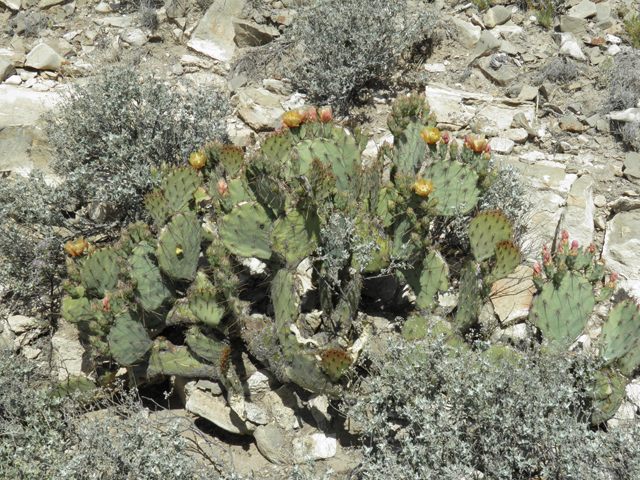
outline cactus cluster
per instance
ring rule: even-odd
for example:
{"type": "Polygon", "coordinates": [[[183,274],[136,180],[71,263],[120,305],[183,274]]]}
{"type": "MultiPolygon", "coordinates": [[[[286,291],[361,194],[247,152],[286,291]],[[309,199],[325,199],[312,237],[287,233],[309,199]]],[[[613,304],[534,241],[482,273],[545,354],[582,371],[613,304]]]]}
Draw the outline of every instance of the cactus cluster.
{"type": "MultiPolygon", "coordinates": [[[[352,135],[332,122],[330,110],[299,110],[285,114],[282,129],[266,138],[257,153],[249,157],[240,149],[211,142],[190,157],[190,165],[165,172],[162,186],[146,198],[145,205],[155,225],[133,224],[115,246],[97,250],[85,247],[83,239],[70,247],[70,278],[63,306],[63,317],[77,324],[97,357],[108,357],[150,379],[159,375],[212,376],[222,382],[230,395],[243,395],[230,356],[231,337],[239,335],[253,354],[282,381],[292,381],[309,390],[336,393],[346,368],[358,357],[353,350],[358,342],[353,322],[357,319],[362,288],[367,276],[395,274],[414,289],[418,309],[433,309],[435,292],[449,288],[449,268],[443,255],[433,247],[430,235],[434,218],[469,213],[475,208],[488,172],[488,151],[476,148],[484,139],[475,139],[460,150],[448,133],[441,134],[425,100],[418,96],[397,102],[389,122],[396,136],[393,146],[382,147],[378,160],[364,165],[361,156],[369,140],[357,128],[352,135]],[[248,259],[257,259],[267,265],[269,310],[257,313],[242,297],[238,274],[248,259]],[[322,342],[302,337],[299,321],[304,294],[298,269],[304,260],[311,264],[312,291],[316,291],[316,305],[322,312],[320,330],[328,333],[322,342]],[[175,345],[158,335],[167,325],[184,327],[184,345],[175,345]],[[383,183],[383,164],[391,163],[390,181],[383,183]]],[[[488,283],[509,273],[520,258],[510,239],[510,227],[498,212],[485,212],[474,220],[471,236],[475,258],[473,266],[486,273],[488,283]]]]}

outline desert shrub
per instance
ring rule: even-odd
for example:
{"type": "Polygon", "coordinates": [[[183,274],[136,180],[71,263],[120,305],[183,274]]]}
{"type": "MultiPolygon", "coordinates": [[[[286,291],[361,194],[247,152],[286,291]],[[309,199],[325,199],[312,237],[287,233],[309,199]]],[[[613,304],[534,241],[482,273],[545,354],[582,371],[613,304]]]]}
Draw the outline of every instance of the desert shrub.
{"type": "Polygon", "coordinates": [[[49,378],[39,370],[35,363],[5,351],[0,352],[0,478],[31,479],[51,478],[60,479],[123,479],[127,478],[154,479],[213,478],[198,473],[196,460],[187,453],[187,441],[180,436],[176,425],[169,425],[162,429],[152,422],[147,412],[135,396],[127,394],[109,403],[103,415],[96,415],[88,419],[77,396],[55,397],[47,388],[50,384],[49,378]]]}
{"type": "Polygon", "coordinates": [[[625,29],[629,37],[630,43],[636,48],[640,48],[640,14],[637,14],[630,17],[629,20],[625,20],[625,29]]]}
{"type": "MultiPolygon", "coordinates": [[[[637,74],[640,69],[640,54],[636,53],[628,53],[616,56],[615,63],[610,77],[608,98],[604,103],[602,110],[605,113],[636,107],[637,102],[640,97],[640,79],[637,74]]],[[[637,122],[628,122],[621,125],[617,124],[613,125],[614,129],[618,131],[624,142],[637,149],[640,149],[640,124],[637,122]]]]}
{"type": "Polygon", "coordinates": [[[556,59],[542,68],[540,74],[536,79],[536,83],[540,84],[548,80],[560,84],[565,84],[576,79],[578,77],[579,71],[578,67],[575,61],[563,56],[556,59]]]}
{"type": "Polygon", "coordinates": [[[54,152],[52,166],[57,173],[65,176],[65,190],[82,204],[92,201],[102,202],[113,207],[122,214],[124,222],[145,217],[143,202],[145,194],[153,189],[159,179],[151,174],[151,167],[184,163],[188,156],[208,140],[221,139],[225,134],[225,116],[228,112],[228,103],[221,93],[207,89],[196,89],[184,94],[149,75],[141,74],[132,67],[119,65],[97,73],[85,86],[76,86],[48,119],[49,143],[54,152]]]}
{"type": "Polygon", "coordinates": [[[385,0],[317,0],[302,7],[299,18],[288,33],[288,38],[296,48],[298,59],[291,76],[295,86],[307,92],[313,100],[322,103],[330,103],[342,109],[355,100],[360,89],[373,79],[385,81],[388,77],[401,54],[413,45],[425,39],[433,28],[436,17],[425,4],[419,6],[417,13],[413,13],[408,1],[404,0],[389,2],[385,0]]]}
{"type": "Polygon", "coordinates": [[[517,3],[518,7],[524,10],[528,10],[533,11],[536,17],[538,24],[546,28],[550,28],[551,22],[555,16],[564,11],[565,7],[565,0],[518,0],[517,3]]]}
{"type": "Polygon", "coordinates": [[[346,409],[365,434],[364,462],[360,479],[458,479],[462,478],[511,479],[639,478],[640,472],[640,430],[636,424],[607,433],[589,430],[586,421],[590,392],[587,387],[596,367],[586,359],[568,356],[548,357],[543,354],[523,354],[521,358],[492,360],[474,351],[457,349],[446,344],[444,339],[434,334],[431,339],[421,343],[391,342],[388,350],[374,365],[374,372],[352,406],[346,409]]]}

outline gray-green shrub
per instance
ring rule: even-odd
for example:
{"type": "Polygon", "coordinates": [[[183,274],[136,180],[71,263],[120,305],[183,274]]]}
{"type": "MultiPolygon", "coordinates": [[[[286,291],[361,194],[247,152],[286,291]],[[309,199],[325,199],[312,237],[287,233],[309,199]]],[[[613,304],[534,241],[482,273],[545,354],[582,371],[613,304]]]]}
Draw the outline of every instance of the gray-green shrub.
{"type": "Polygon", "coordinates": [[[383,357],[373,363],[373,374],[346,413],[359,424],[368,440],[364,449],[365,457],[360,479],[424,479],[457,480],[461,478],[510,479],[554,478],[565,479],[640,478],[640,429],[637,424],[609,432],[592,431],[584,420],[588,415],[590,392],[588,385],[596,367],[586,359],[568,356],[548,357],[542,354],[523,354],[522,360],[512,363],[506,360],[492,361],[473,351],[456,350],[434,334],[430,340],[414,343],[392,342],[383,357]],[[485,477],[474,477],[479,471],[485,477]]]}
{"type": "MultiPolygon", "coordinates": [[[[608,97],[603,106],[603,113],[608,113],[614,111],[624,110],[635,107],[640,97],[640,79],[637,74],[640,69],[640,54],[635,52],[623,54],[615,57],[615,61],[609,82],[609,92],[608,97]]],[[[621,135],[623,141],[637,150],[640,150],[640,122],[616,122],[613,126],[616,131],[621,135]]]]}
{"type": "Polygon", "coordinates": [[[389,1],[385,0],[316,0],[301,8],[299,17],[289,31],[287,35],[297,51],[298,59],[290,78],[296,87],[305,91],[311,96],[313,101],[329,103],[341,108],[346,106],[355,99],[360,89],[372,80],[384,80],[389,77],[401,54],[413,45],[424,40],[430,35],[435,24],[436,15],[429,10],[426,3],[418,2],[418,12],[413,12],[408,0],[389,1]]]}

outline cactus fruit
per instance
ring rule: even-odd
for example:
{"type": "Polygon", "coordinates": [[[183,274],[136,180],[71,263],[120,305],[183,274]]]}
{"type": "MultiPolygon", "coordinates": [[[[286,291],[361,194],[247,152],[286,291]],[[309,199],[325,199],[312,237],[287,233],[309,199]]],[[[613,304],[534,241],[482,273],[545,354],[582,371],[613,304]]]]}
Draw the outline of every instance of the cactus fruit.
{"type": "Polygon", "coordinates": [[[624,375],[630,375],[640,364],[640,310],[637,305],[633,301],[626,299],[612,308],[603,326],[602,335],[603,346],[601,350],[601,356],[607,365],[612,363],[617,360],[617,367],[624,375]]]}
{"type": "Polygon", "coordinates": [[[193,278],[196,272],[200,253],[201,233],[201,227],[195,215],[189,212],[175,214],[172,219],[163,229],[159,237],[156,256],[161,270],[171,278],[188,280],[193,278]]]}
{"type": "Polygon", "coordinates": [[[118,283],[118,276],[120,271],[119,258],[112,248],[103,248],[94,252],[87,258],[82,267],[80,273],[80,280],[85,289],[99,297],[103,297],[106,291],[113,291],[118,283]]]}
{"type": "Polygon", "coordinates": [[[428,166],[425,172],[425,177],[434,183],[434,190],[431,194],[431,197],[438,199],[435,207],[436,213],[443,216],[451,216],[469,213],[475,207],[477,203],[480,192],[478,185],[478,174],[469,166],[456,161],[437,161],[428,166]]]}
{"type": "Polygon", "coordinates": [[[574,341],[584,328],[595,305],[595,299],[592,286],[579,272],[568,271],[558,286],[553,283],[546,284],[538,295],[534,297],[529,317],[530,321],[540,329],[551,342],[556,342],[565,348],[574,341]]]}
{"type": "Polygon", "coordinates": [[[473,254],[476,260],[480,262],[488,259],[494,255],[497,246],[499,242],[507,241],[511,239],[512,231],[509,220],[499,211],[488,211],[479,214],[472,220],[469,229],[469,238],[473,254]]]}
{"type": "Polygon", "coordinates": [[[129,311],[126,311],[115,318],[115,323],[111,328],[108,338],[110,352],[112,356],[120,365],[129,366],[143,358],[152,346],[152,342],[146,330],[141,323],[134,319],[129,311]]]}
{"type": "Polygon", "coordinates": [[[321,355],[322,361],[322,366],[333,382],[337,382],[344,374],[352,363],[352,360],[348,353],[339,349],[331,349],[326,351],[321,355]]]}
{"type": "Polygon", "coordinates": [[[253,257],[268,261],[272,255],[270,247],[270,234],[273,215],[257,202],[248,202],[233,209],[230,214],[224,216],[220,223],[220,234],[222,242],[231,253],[248,258],[253,257]]]}
{"type": "Polygon", "coordinates": [[[293,264],[297,264],[310,254],[314,247],[319,242],[320,236],[320,220],[314,212],[310,211],[302,212],[298,210],[292,210],[284,217],[276,221],[270,236],[273,251],[279,254],[288,262],[293,264]]]}

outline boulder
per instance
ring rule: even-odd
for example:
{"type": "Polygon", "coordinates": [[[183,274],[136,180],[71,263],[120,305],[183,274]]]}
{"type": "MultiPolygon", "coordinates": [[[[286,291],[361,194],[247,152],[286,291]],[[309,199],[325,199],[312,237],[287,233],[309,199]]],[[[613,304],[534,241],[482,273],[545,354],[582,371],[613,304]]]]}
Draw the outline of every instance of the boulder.
{"type": "Polygon", "coordinates": [[[594,224],[594,214],[595,208],[593,195],[594,179],[588,175],[584,175],[576,180],[572,185],[561,217],[559,231],[566,230],[569,234],[571,240],[577,240],[581,246],[586,246],[593,242],[595,229],[594,224]]]}
{"type": "Polygon", "coordinates": [[[640,155],[636,152],[628,152],[625,158],[624,165],[625,166],[624,173],[629,180],[636,181],[640,180],[640,155]]]}
{"type": "Polygon", "coordinates": [[[42,70],[52,70],[59,71],[64,59],[51,47],[45,44],[39,44],[29,52],[26,58],[25,65],[27,67],[42,70]]]}
{"type": "Polygon", "coordinates": [[[233,23],[235,32],[234,42],[239,47],[255,47],[267,44],[280,35],[279,29],[266,25],[262,25],[246,20],[239,20],[235,19],[233,23]]]}
{"type": "Polygon", "coordinates": [[[624,289],[632,296],[640,299],[640,209],[618,213],[607,224],[602,254],[602,258],[606,261],[607,272],[615,272],[621,274],[618,283],[619,287],[624,289]]]}
{"type": "Polygon", "coordinates": [[[269,424],[269,425],[256,427],[254,434],[256,445],[261,454],[271,462],[277,465],[285,465],[288,463],[284,454],[283,449],[285,441],[283,436],[278,427],[273,424],[269,424]]]}
{"type": "Polygon", "coordinates": [[[495,313],[503,324],[510,323],[525,319],[528,315],[535,289],[532,278],[533,272],[532,268],[528,266],[520,265],[509,275],[503,279],[496,281],[492,284],[490,298],[494,308],[495,313]]]}
{"type": "Polygon", "coordinates": [[[77,327],[62,319],[58,319],[58,327],[52,338],[53,357],[58,370],[58,378],[61,382],[69,377],[85,376],[84,367],[85,350],[79,339],[77,327]]]}
{"type": "Polygon", "coordinates": [[[238,17],[242,10],[245,4],[245,0],[215,0],[205,14],[192,34],[191,39],[188,43],[188,47],[203,54],[220,61],[228,62],[232,59],[235,52],[235,31],[233,23],[233,19],[238,17]]]}
{"type": "Polygon", "coordinates": [[[190,396],[185,406],[186,410],[210,421],[219,427],[231,433],[242,434],[248,434],[255,430],[255,426],[243,420],[230,408],[222,397],[210,395],[196,388],[190,396]]]}
{"type": "Polygon", "coordinates": [[[239,117],[256,131],[264,131],[279,127],[282,117],[285,112],[281,105],[281,97],[272,93],[265,89],[261,88],[250,88],[237,93],[232,100],[232,104],[236,104],[239,117]]]}
{"type": "Polygon", "coordinates": [[[27,331],[35,329],[39,326],[39,321],[37,318],[20,315],[12,315],[7,318],[7,323],[12,332],[19,335],[27,331]]]}
{"type": "Polygon", "coordinates": [[[7,60],[0,58],[0,83],[2,82],[11,76],[16,74],[16,70],[14,64],[7,60]]]}
{"type": "Polygon", "coordinates": [[[480,57],[491,55],[493,53],[497,52],[501,45],[500,41],[488,30],[483,31],[477,44],[471,56],[470,64],[476,59],[480,57]]]}
{"type": "Polygon", "coordinates": [[[484,25],[488,28],[491,29],[498,25],[502,25],[511,19],[511,8],[506,7],[502,6],[496,6],[489,9],[485,14],[483,18],[484,25]]]}
{"type": "Polygon", "coordinates": [[[583,0],[579,3],[568,10],[567,14],[573,17],[583,19],[589,18],[597,15],[598,11],[596,3],[592,2],[588,0],[583,0]]]}
{"type": "Polygon", "coordinates": [[[473,48],[478,42],[481,36],[482,31],[481,27],[472,25],[472,24],[456,17],[451,17],[452,23],[456,26],[458,31],[458,35],[457,40],[463,45],[468,48],[473,48]]]}

